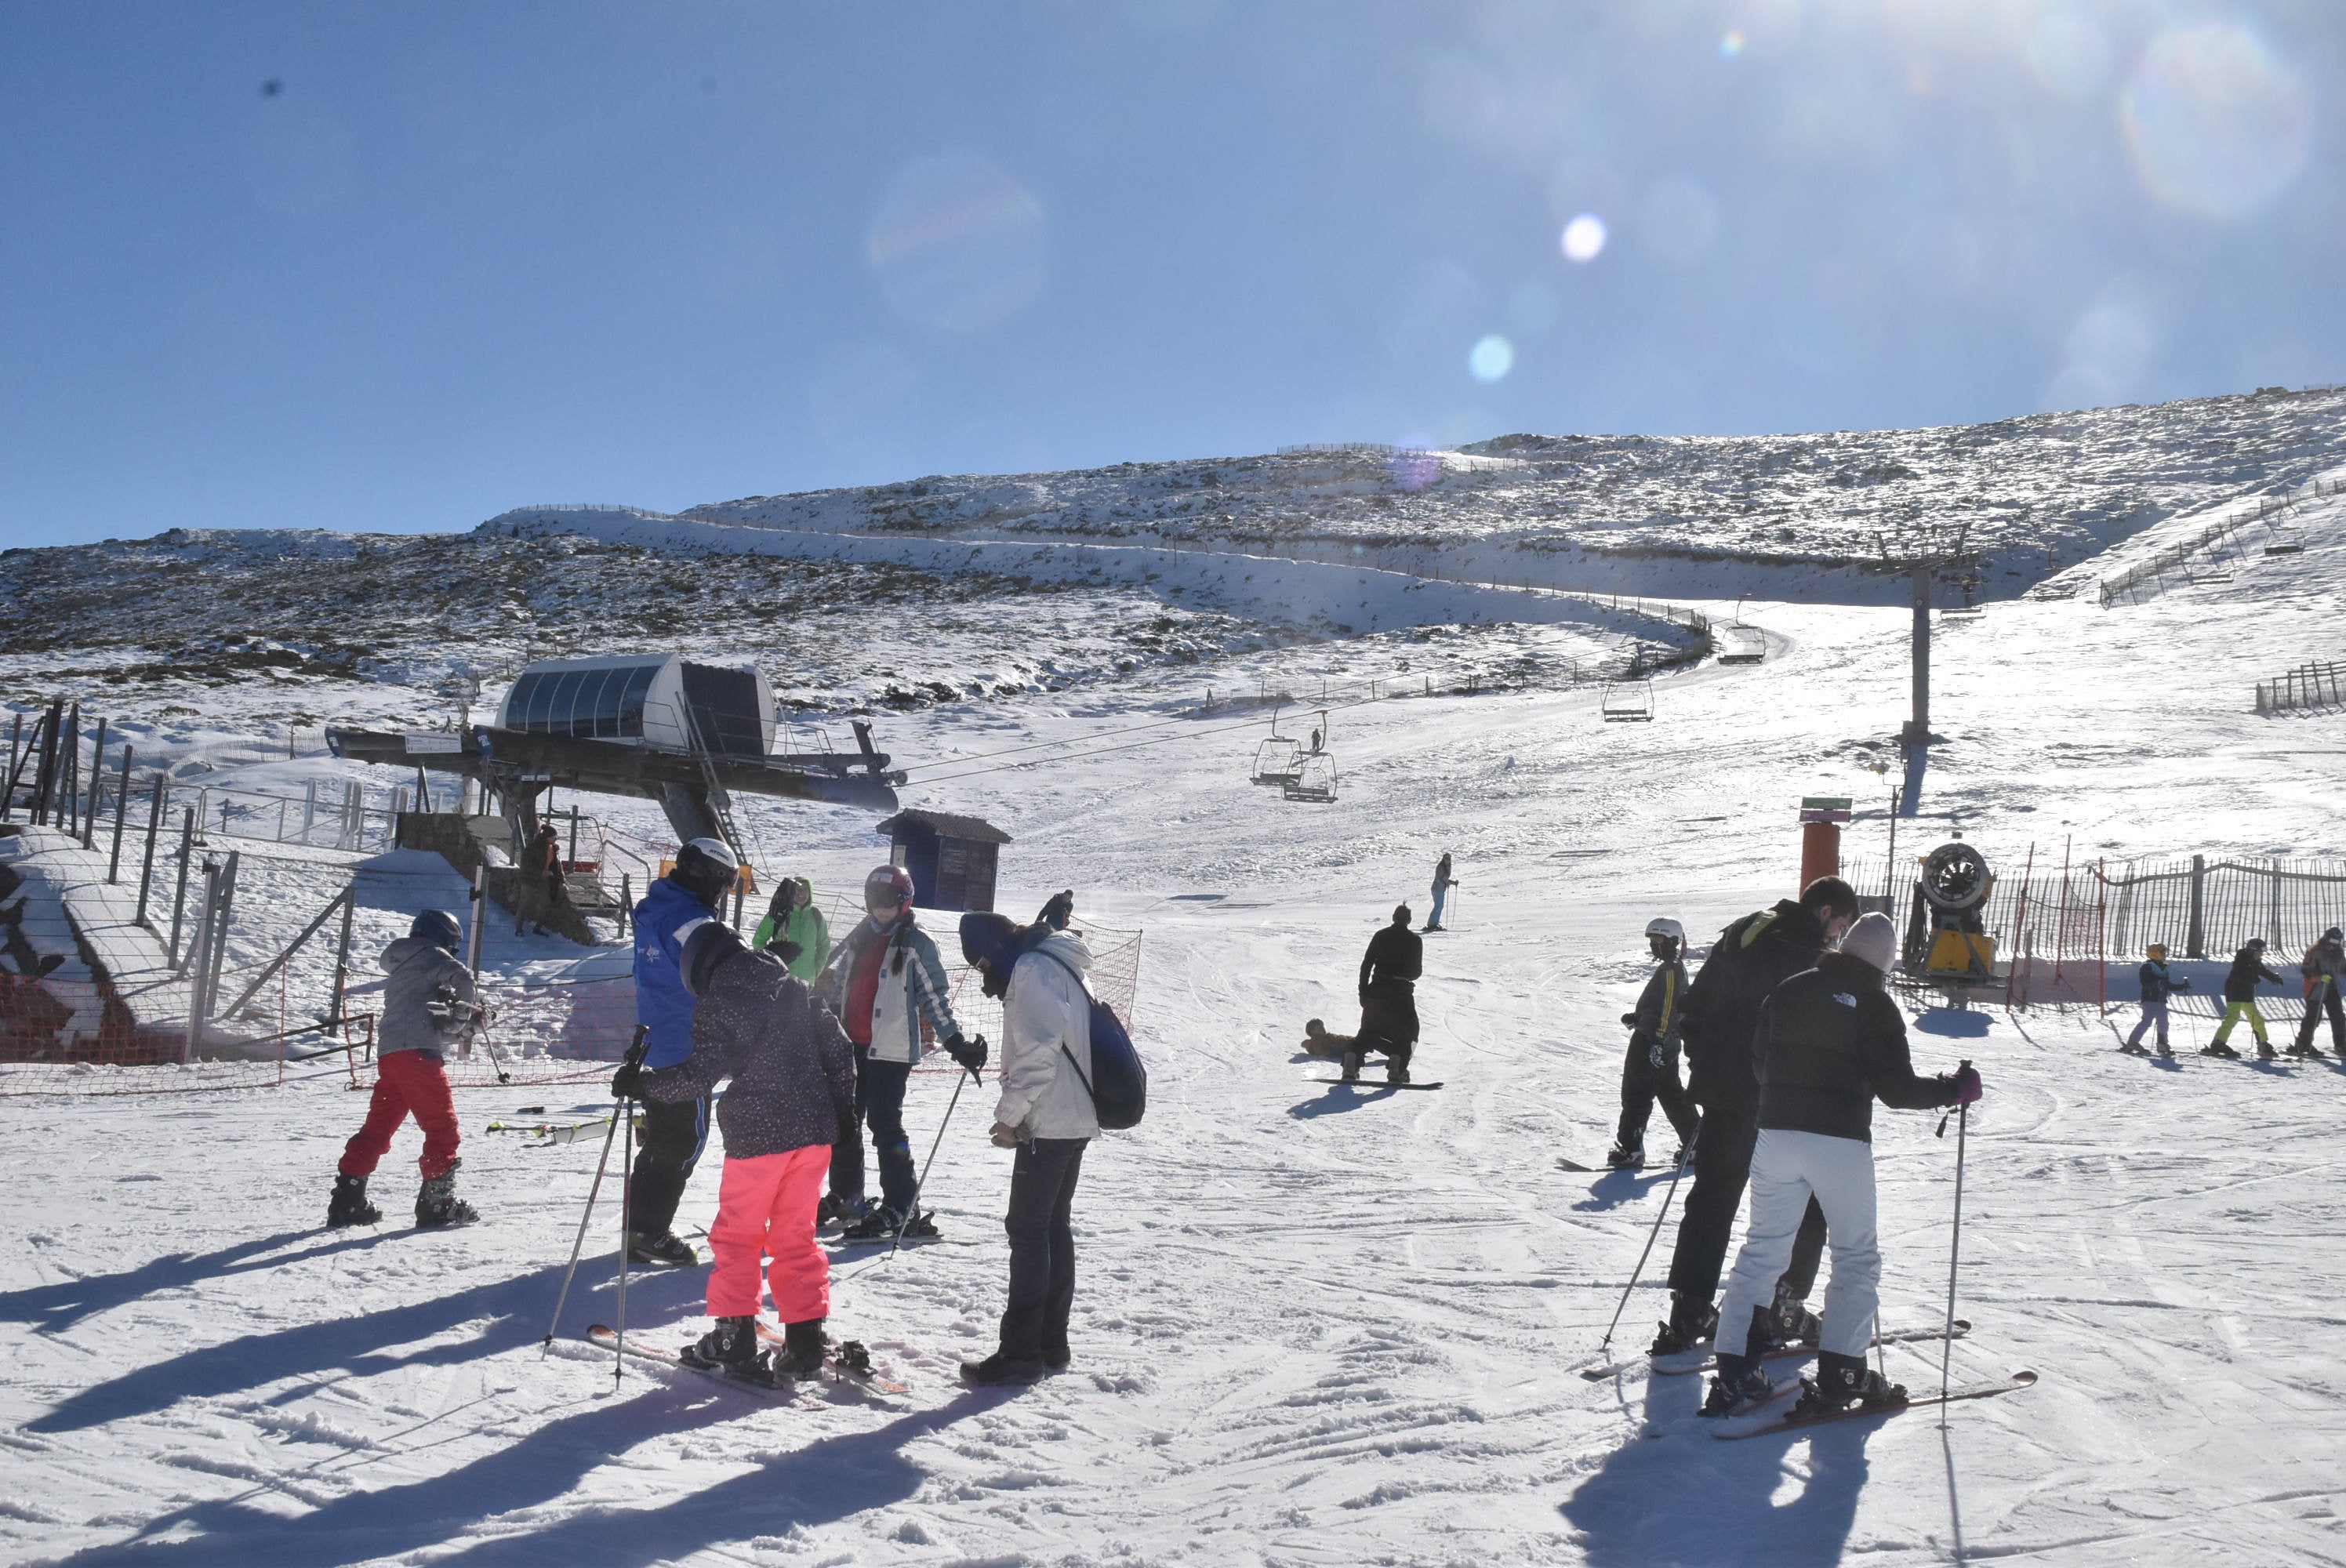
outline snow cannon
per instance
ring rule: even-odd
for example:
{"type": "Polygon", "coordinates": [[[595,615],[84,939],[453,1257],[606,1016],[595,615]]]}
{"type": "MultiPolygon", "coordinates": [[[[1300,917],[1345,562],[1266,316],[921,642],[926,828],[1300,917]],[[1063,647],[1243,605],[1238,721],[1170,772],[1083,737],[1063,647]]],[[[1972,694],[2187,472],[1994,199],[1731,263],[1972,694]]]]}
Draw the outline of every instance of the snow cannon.
{"type": "Polygon", "coordinates": [[[1909,972],[1919,970],[1924,979],[1939,983],[1985,983],[1994,979],[1994,941],[1986,932],[1982,912],[1995,881],[1984,857],[1974,846],[1957,840],[1938,847],[1924,857],[1915,885],[1904,955],[1909,972]]]}

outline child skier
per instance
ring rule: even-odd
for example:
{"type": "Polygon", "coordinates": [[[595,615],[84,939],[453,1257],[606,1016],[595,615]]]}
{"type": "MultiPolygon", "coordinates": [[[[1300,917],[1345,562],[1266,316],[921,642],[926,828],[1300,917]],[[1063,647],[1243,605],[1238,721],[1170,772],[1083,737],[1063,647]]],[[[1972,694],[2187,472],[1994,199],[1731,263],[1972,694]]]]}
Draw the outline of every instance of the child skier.
{"type": "Polygon", "coordinates": [[[366,1199],[366,1182],[411,1112],[426,1138],[419,1166],[423,1181],[415,1204],[416,1224],[427,1227],[469,1223],[478,1218],[476,1210],[453,1195],[461,1137],[442,1060],[446,1046],[469,1041],[486,1015],[475,1001],[474,977],[457,956],[464,933],[454,914],[429,909],[414,918],[409,935],[388,945],[381,959],[387,974],[377,1048],[377,1080],[364,1124],[345,1146],[325,1220],[330,1228],[378,1222],[382,1213],[366,1199]]]}
{"type": "Polygon", "coordinates": [[[823,1364],[829,1302],[829,1262],[816,1240],[816,1210],[837,1138],[853,1116],[855,1077],[852,1048],[836,1020],[774,951],[748,951],[731,930],[708,918],[683,934],[683,974],[694,1002],[689,1055],[658,1071],[633,1070],[629,1089],[653,1104],[690,1104],[712,1094],[720,1080],[732,1080],[716,1112],[725,1147],[719,1212],[708,1234],[713,1261],[705,1300],[716,1325],[681,1359],[743,1377],[811,1378],[823,1364]],[[760,1361],[755,1323],[763,1289],[770,1289],[786,1341],[769,1361],[760,1361]],[[761,1258],[773,1260],[761,1283],[761,1258]]]}
{"type": "Polygon", "coordinates": [[[2144,1034],[2155,1026],[2158,1055],[2172,1057],[2168,1036],[2168,1000],[2171,994],[2190,990],[2188,979],[2171,977],[2166,964],[2168,950],[2164,944],[2153,943],[2147,948],[2147,961],[2138,967],[2141,1017],[2120,1050],[2129,1054],[2150,1054],[2141,1044],[2144,1034]]]}
{"type": "Polygon", "coordinates": [[[2227,1005],[2224,1017],[2208,1045],[2201,1048],[2202,1055],[2238,1059],[2239,1054],[2226,1043],[2237,1023],[2245,1017],[2250,1026],[2260,1059],[2273,1059],[2277,1055],[2269,1040],[2266,1021],[2256,1006],[2255,994],[2259,980],[2281,984],[2281,976],[2263,963],[2267,942],[2260,937],[2249,940],[2236,953],[2223,985],[2223,995],[2227,1005]]]}
{"type": "Polygon", "coordinates": [[[1688,983],[1682,961],[1683,928],[1677,919],[1661,915],[1649,921],[1645,932],[1657,965],[1634,1011],[1622,1020],[1633,1027],[1621,1076],[1621,1116],[1607,1163],[1615,1169],[1636,1169],[1645,1165],[1643,1137],[1655,1102],[1658,1098],[1679,1142],[1672,1165],[1684,1164],[1693,1145],[1699,1117],[1678,1076],[1677,1063],[1681,1042],[1681,1003],[1688,983]]]}

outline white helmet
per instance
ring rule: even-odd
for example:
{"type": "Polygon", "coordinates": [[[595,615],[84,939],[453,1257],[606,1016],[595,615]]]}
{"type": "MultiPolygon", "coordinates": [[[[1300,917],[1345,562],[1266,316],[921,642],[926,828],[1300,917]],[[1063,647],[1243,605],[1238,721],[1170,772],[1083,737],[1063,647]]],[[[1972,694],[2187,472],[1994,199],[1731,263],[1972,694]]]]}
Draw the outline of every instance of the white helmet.
{"type": "Polygon", "coordinates": [[[1650,937],[1658,936],[1666,937],[1677,942],[1683,942],[1684,936],[1682,925],[1676,918],[1666,916],[1657,916],[1649,921],[1644,932],[1650,937]]]}

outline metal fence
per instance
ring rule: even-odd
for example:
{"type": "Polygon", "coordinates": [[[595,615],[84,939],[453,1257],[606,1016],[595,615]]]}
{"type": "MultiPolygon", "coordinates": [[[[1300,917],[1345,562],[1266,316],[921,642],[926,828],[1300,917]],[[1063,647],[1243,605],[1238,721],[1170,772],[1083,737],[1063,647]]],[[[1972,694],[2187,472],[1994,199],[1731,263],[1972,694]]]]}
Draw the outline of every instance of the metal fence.
{"type": "Polygon", "coordinates": [[[2346,493],[2346,481],[2317,478],[2288,493],[2259,497],[2226,509],[2215,520],[2188,537],[2101,579],[2097,588],[2098,604],[2106,609],[2121,598],[2137,603],[2146,584],[2160,589],[2170,571],[2190,579],[2184,565],[2194,556],[2249,527],[2281,515],[2303,501],[2346,493]]]}
{"type": "Polygon", "coordinates": [[[2256,687],[2256,712],[2262,714],[2294,708],[2338,706],[2346,700],[2346,666],[2332,662],[2308,662],[2270,682],[2259,682],[2256,687]]]}

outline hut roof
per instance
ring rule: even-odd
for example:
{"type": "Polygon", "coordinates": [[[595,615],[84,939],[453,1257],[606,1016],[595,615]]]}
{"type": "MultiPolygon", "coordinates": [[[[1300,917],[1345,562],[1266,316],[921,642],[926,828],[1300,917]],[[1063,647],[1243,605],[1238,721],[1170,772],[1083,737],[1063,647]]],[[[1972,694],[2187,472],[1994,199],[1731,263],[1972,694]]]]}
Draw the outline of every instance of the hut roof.
{"type": "Polygon", "coordinates": [[[892,838],[903,836],[903,829],[924,830],[941,837],[998,844],[1011,842],[1011,836],[980,819],[949,813],[913,809],[903,810],[877,824],[875,831],[892,838]]]}

